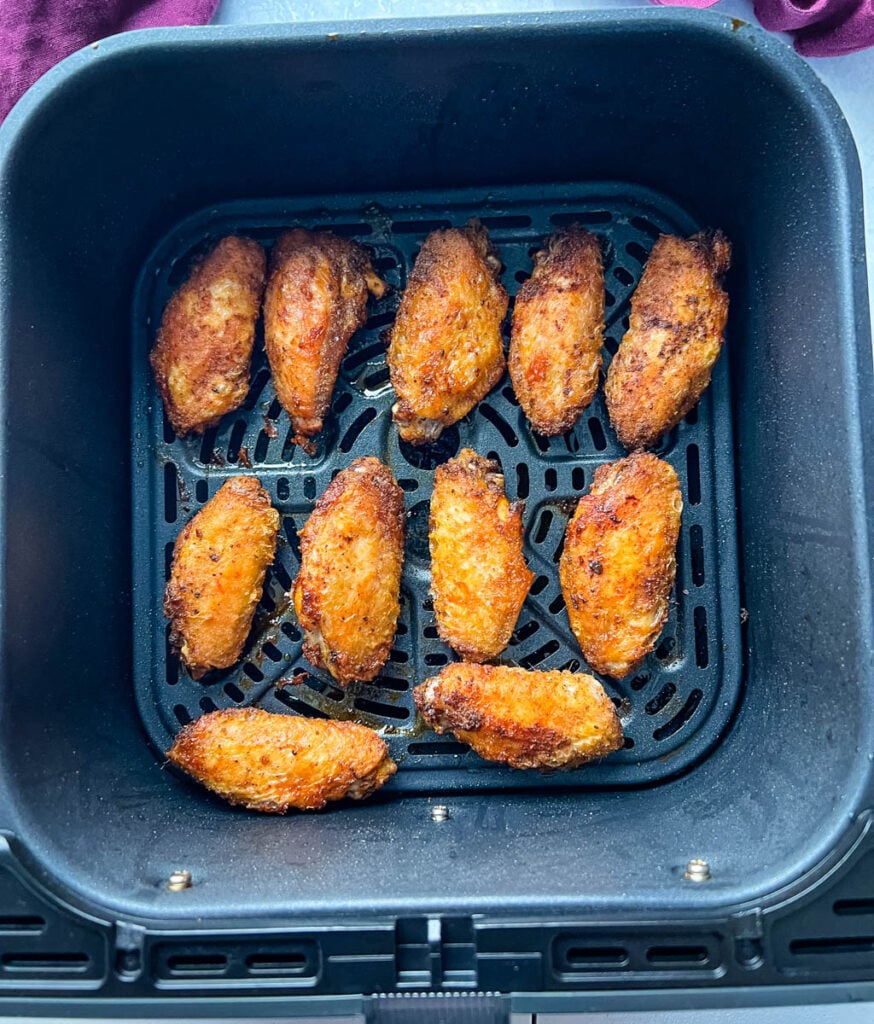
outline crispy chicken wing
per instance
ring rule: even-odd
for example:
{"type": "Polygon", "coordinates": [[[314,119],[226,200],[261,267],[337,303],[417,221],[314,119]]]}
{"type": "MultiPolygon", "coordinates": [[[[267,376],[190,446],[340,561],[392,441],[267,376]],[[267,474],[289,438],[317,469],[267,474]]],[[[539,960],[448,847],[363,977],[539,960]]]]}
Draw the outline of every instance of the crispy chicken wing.
{"type": "Polygon", "coordinates": [[[301,567],[293,589],[293,603],[305,635],[303,653],[313,665],[326,669],[340,684],[375,678],[390,652],[397,624],[404,541],[404,497],[390,470],[375,457],[358,458],[335,478],[318,501],[301,534],[301,567]]]}
{"type": "Polygon", "coordinates": [[[249,708],[235,708],[212,712],[183,727],[167,754],[168,760],[230,803],[263,812],[284,813],[290,808],[311,810],[323,808],[327,802],[349,797],[362,800],[383,785],[396,772],[396,764],[389,756],[385,742],[373,730],[354,723],[298,717],[249,708]]]}
{"type": "Polygon", "coordinates": [[[164,613],[171,623],[171,643],[179,649],[182,660],[193,678],[198,679],[211,669],[230,667],[238,660],[251,627],[256,607],[261,597],[266,571],[274,557],[280,518],[257,478],[243,476],[230,478],[182,530],[175,543],[171,574],[165,591],[164,613]]]}
{"type": "Polygon", "coordinates": [[[507,293],[498,281],[500,262],[490,242],[487,230],[474,219],[464,229],[436,230],[426,238],[408,280],[391,335],[388,359],[391,381],[398,398],[392,413],[402,439],[417,445],[436,440],[444,428],[460,420],[498,383],[506,366],[500,329],[508,304],[507,293]]]}
{"type": "Polygon", "coordinates": [[[248,238],[230,236],[222,239],[194,269],[187,280],[172,296],[165,310],[150,360],[167,415],[177,434],[199,433],[218,424],[221,417],[243,404],[249,389],[250,364],[265,275],[265,255],[260,245],[248,238]]]}
{"type": "Polygon", "coordinates": [[[415,705],[427,723],[440,733],[451,731],[483,758],[520,768],[569,769],[613,752],[623,745],[623,732],[613,705],[600,683],[591,676],[563,671],[528,671],[522,668],[453,663],[414,690],[415,705]]]}
{"type": "Polygon", "coordinates": [[[505,495],[500,466],[467,448],[436,470],[430,509],[430,548],[434,609],[439,636],[464,658],[478,663],[496,657],[506,648],[534,576],[527,566],[523,553],[522,503],[510,504],[505,495]]]}
{"type": "Polygon", "coordinates": [[[365,323],[368,293],[380,298],[386,287],[373,270],[366,250],[359,243],[328,233],[297,229],[283,233],[273,247],[264,305],[265,346],[278,399],[291,418],[295,442],[310,450],[312,438],[321,431],[339,369],[350,338],[365,323]]]}
{"type": "Polygon", "coordinates": [[[655,645],[668,616],[670,595],[676,572],[675,555],[683,503],[675,469],[652,454],[637,452],[622,460],[597,468],[589,494],[582,497],[568,525],[559,571],[571,626],[587,661],[596,671],[619,679],[625,676],[655,645]]]}
{"type": "Polygon", "coordinates": [[[632,299],[630,325],[608,370],[605,393],[610,420],[619,439],[626,448],[652,447],[692,409],[710,382],[712,369],[721,350],[728,311],[728,297],[719,284],[730,263],[730,244],[721,232],[703,232],[687,239],[663,235],[656,242],[632,299]]]}
{"type": "Polygon", "coordinates": [[[603,269],[599,244],[594,235],[575,226],[550,238],[546,249],[536,253],[532,274],[519,291],[514,306],[509,362],[509,370],[516,395],[534,430],[545,435],[557,435],[567,432],[592,400],[597,389],[603,341],[605,293],[603,269]]]}

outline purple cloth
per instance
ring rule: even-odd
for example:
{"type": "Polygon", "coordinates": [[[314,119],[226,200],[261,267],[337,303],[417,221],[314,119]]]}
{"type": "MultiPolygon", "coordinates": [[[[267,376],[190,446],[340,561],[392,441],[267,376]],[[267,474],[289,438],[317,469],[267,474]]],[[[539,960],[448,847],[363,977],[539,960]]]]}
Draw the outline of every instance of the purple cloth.
{"type": "MultiPolygon", "coordinates": [[[[794,33],[796,50],[804,56],[815,57],[837,56],[857,51],[874,45],[874,0],[754,0],[755,13],[764,28],[775,31],[790,31],[794,33]]],[[[872,96],[874,96],[874,79],[872,79],[872,96]]]]}
{"type": "Polygon", "coordinates": [[[219,0],[0,0],[0,121],[4,118],[21,94],[46,71],[61,59],[87,44],[122,31],[149,27],[206,24],[214,14],[219,0]]]}
{"type": "MultiPolygon", "coordinates": [[[[793,33],[796,49],[803,55],[809,57],[824,57],[839,56],[874,46],[874,0],[754,0],[755,14],[762,26],[770,31],[787,31],[793,33]]],[[[650,0],[655,4],[665,6],[679,6],[702,8],[714,6],[719,0],[650,0]]],[[[874,97],[874,82],[872,82],[872,97],[874,97]]]]}

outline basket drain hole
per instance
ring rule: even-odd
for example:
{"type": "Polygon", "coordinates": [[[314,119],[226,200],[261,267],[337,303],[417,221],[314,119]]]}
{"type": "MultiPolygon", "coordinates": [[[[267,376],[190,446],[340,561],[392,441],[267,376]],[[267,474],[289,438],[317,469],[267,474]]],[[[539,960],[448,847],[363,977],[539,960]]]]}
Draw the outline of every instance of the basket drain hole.
{"type": "Polygon", "coordinates": [[[408,555],[423,561],[429,560],[429,528],[430,502],[425,499],[415,504],[408,514],[406,534],[406,547],[408,555]]]}
{"type": "Polygon", "coordinates": [[[454,456],[459,449],[460,439],[457,427],[453,426],[443,431],[438,439],[431,444],[420,446],[414,446],[402,440],[399,443],[399,450],[406,462],[415,468],[427,470],[433,470],[454,456]]]}

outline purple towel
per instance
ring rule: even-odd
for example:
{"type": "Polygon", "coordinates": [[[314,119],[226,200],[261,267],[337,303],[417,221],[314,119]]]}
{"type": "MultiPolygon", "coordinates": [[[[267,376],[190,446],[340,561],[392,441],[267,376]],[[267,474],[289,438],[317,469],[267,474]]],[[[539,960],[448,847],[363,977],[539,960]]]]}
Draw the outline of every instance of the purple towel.
{"type": "MultiPolygon", "coordinates": [[[[797,51],[807,57],[824,57],[839,56],[874,46],[874,0],[754,0],[755,13],[762,26],[768,30],[793,32],[797,51]]],[[[650,0],[657,5],[702,8],[714,6],[719,0],[650,0]]]]}
{"type": "MultiPolygon", "coordinates": [[[[115,33],[138,28],[208,23],[214,13],[219,0],[0,0],[0,121],[4,118],[21,94],[42,74],[65,56],[96,40],[115,33]]],[[[806,56],[836,56],[874,46],[874,0],[754,0],[756,16],[767,30],[794,32],[797,51],[806,56]]],[[[719,0],[651,0],[657,4],[703,8],[713,6],[719,0]]]]}
{"type": "Polygon", "coordinates": [[[219,0],[0,0],[0,121],[4,118],[21,94],[47,70],[67,55],[88,44],[110,35],[131,29],[208,23],[214,13],[219,0]]]}
{"type": "Polygon", "coordinates": [[[796,49],[803,55],[813,57],[837,56],[857,51],[874,45],[874,0],[755,0],[755,13],[762,25],[769,30],[794,32],[796,49]]]}

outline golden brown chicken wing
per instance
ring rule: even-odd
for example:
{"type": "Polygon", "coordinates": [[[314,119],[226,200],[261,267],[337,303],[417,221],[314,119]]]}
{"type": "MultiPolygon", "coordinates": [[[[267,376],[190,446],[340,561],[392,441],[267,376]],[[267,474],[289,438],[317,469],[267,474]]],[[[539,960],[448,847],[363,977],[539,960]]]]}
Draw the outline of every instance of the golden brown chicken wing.
{"type": "Polygon", "coordinates": [[[639,452],[621,460],[597,468],[589,494],[582,497],[567,528],[559,572],[571,626],[587,661],[596,671],[619,679],[625,676],[655,645],[669,614],[669,598],[676,572],[675,555],[683,503],[675,469],[652,454],[639,452]]]}
{"type": "Polygon", "coordinates": [[[265,255],[260,245],[248,238],[230,236],[222,239],[194,269],[188,279],[172,296],[165,310],[150,360],[168,418],[177,434],[199,433],[218,424],[221,417],[243,404],[249,389],[250,364],[265,275],[265,255]]]}
{"type": "Polygon", "coordinates": [[[467,448],[436,470],[430,509],[430,549],[434,609],[439,636],[465,659],[478,663],[498,656],[506,648],[534,577],[526,563],[523,552],[522,503],[510,504],[506,497],[499,465],[467,448]]]}
{"type": "Polygon", "coordinates": [[[728,311],[728,297],[719,284],[730,263],[731,246],[721,231],[700,233],[687,239],[663,235],[656,241],[639,284],[632,297],[629,328],[608,370],[605,393],[610,420],[620,441],[628,449],[653,446],[692,409],[710,382],[711,372],[721,350],[728,311]]]}
{"type": "Polygon", "coordinates": [[[433,231],[425,240],[410,275],[391,334],[388,361],[392,384],[398,399],[392,411],[402,439],[417,445],[435,440],[445,428],[461,419],[495,386],[503,374],[505,363],[500,327],[508,305],[507,293],[498,281],[500,262],[485,228],[473,219],[464,229],[433,231]]]}
{"type": "Polygon", "coordinates": [[[241,476],[229,479],[182,530],[175,543],[171,574],[165,591],[164,614],[171,622],[171,643],[179,649],[182,660],[193,678],[198,679],[211,669],[230,667],[239,659],[261,596],[267,568],[274,558],[280,520],[279,513],[271,507],[269,496],[256,477],[241,476]]]}
{"type": "Polygon", "coordinates": [[[458,663],[449,665],[414,690],[415,705],[427,723],[440,733],[450,731],[486,760],[502,762],[518,768],[571,769],[612,752],[623,746],[622,728],[613,705],[600,683],[591,676],[563,671],[528,671],[521,668],[458,663]]]}
{"type": "Polygon", "coordinates": [[[404,497],[390,470],[375,457],[358,458],[335,478],[318,501],[301,534],[301,567],[293,588],[294,607],[305,634],[303,653],[313,665],[326,669],[340,684],[375,678],[388,657],[396,630],[404,541],[404,497]]]}
{"type": "Polygon", "coordinates": [[[170,762],[231,803],[262,812],[285,813],[288,809],[311,810],[323,808],[327,802],[349,797],[362,800],[383,785],[396,772],[396,764],[389,756],[385,742],[373,730],[354,723],[298,717],[249,708],[235,708],[211,712],[182,728],[167,755],[170,762]]]}
{"type": "Polygon", "coordinates": [[[368,293],[380,298],[386,287],[373,270],[366,250],[359,243],[328,233],[297,229],[283,233],[273,247],[264,305],[265,346],[278,399],[291,418],[295,442],[309,451],[312,439],[322,428],[341,362],[351,337],[365,322],[368,293]]]}
{"type": "Polygon", "coordinates": [[[592,400],[597,389],[603,341],[605,290],[600,247],[594,235],[575,226],[550,238],[546,249],[536,253],[532,274],[519,291],[515,301],[509,359],[509,370],[516,395],[534,430],[545,435],[557,435],[567,432],[592,400]]]}

